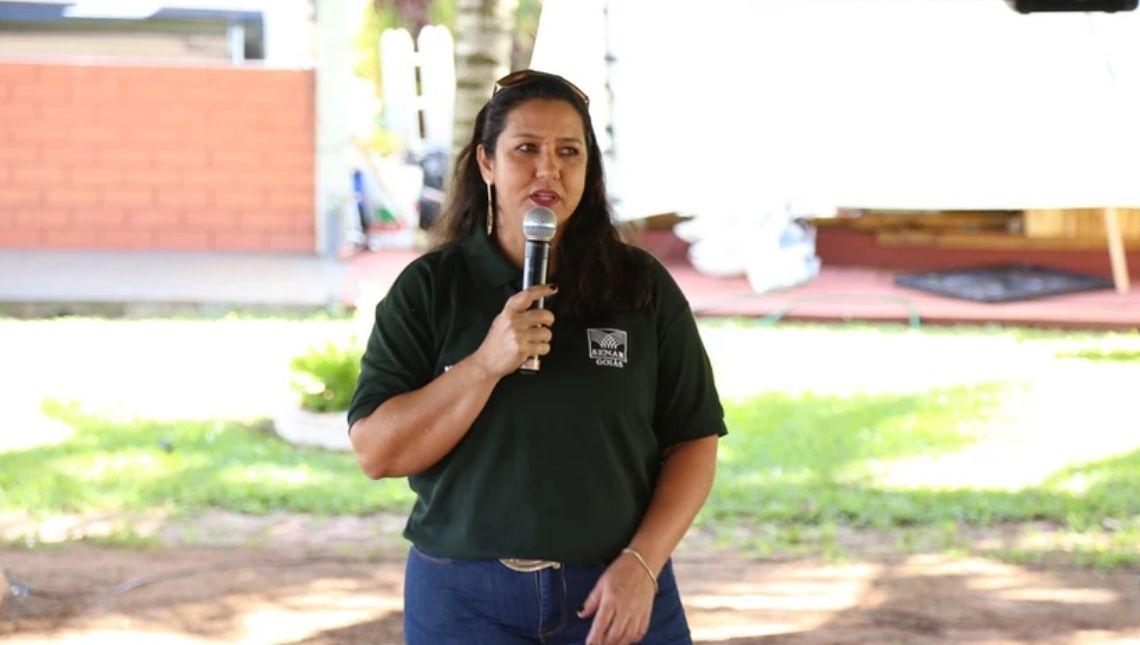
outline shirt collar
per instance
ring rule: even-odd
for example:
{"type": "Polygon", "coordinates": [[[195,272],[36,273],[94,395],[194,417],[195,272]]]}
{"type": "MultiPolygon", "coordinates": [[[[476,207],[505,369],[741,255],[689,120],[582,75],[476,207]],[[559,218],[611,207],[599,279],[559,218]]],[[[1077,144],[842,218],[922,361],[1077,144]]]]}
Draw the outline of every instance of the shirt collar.
{"type": "Polygon", "coordinates": [[[468,267],[477,285],[481,288],[492,288],[514,283],[521,282],[521,270],[510,263],[490,240],[483,226],[475,226],[473,232],[462,242],[463,252],[468,267]]]}

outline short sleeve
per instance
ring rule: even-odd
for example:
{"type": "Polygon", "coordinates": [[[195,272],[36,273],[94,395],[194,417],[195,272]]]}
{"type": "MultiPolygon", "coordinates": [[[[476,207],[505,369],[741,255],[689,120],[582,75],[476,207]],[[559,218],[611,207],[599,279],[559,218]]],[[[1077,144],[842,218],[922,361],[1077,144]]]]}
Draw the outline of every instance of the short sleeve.
{"type": "Polygon", "coordinates": [[[658,372],[654,426],[659,443],[663,447],[686,441],[715,435],[720,436],[727,434],[723,409],[719,399],[710,362],[700,337],[694,316],[686,299],[668,272],[657,261],[651,261],[654,291],[654,311],[657,333],[658,372]]]}
{"type": "Polygon", "coordinates": [[[348,412],[348,423],[350,428],[356,421],[369,415],[389,398],[423,387],[433,378],[436,361],[436,354],[431,313],[432,287],[430,267],[421,259],[404,270],[395,282],[387,295],[378,304],[375,311],[375,319],[361,363],[361,370],[348,412]]]}

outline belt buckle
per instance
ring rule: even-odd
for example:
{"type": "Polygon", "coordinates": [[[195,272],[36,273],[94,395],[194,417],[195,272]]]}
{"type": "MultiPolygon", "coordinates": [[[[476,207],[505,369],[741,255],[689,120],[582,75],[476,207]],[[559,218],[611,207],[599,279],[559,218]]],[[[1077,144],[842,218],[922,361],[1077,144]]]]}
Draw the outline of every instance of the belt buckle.
{"type": "Polygon", "coordinates": [[[537,559],[507,558],[503,558],[498,561],[506,567],[514,571],[526,573],[539,571],[549,568],[558,569],[562,566],[560,562],[537,559]]]}

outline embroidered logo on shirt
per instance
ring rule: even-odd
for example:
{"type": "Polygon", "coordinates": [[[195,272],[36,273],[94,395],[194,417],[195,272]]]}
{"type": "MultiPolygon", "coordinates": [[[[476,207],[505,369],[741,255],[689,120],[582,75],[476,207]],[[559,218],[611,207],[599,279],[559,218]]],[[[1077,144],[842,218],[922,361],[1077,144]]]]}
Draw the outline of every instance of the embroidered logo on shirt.
{"type": "Polygon", "coordinates": [[[606,328],[596,329],[587,329],[588,338],[589,356],[597,365],[621,368],[628,362],[628,339],[627,332],[622,330],[606,328]]]}

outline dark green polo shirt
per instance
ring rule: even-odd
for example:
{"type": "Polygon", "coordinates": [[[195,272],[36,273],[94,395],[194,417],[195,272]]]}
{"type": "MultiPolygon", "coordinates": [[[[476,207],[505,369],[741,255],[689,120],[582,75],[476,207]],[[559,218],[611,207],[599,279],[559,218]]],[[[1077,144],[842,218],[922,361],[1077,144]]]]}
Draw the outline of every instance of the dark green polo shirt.
{"type": "MultiPolygon", "coordinates": [[[[559,319],[554,323],[551,349],[537,374],[511,374],[502,379],[465,437],[440,462],[408,480],[418,496],[404,533],[420,549],[436,556],[465,559],[536,558],[583,564],[610,560],[628,544],[649,503],[660,468],[660,449],[682,441],[726,433],[713,375],[690,308],[672,278],[656,260],[650,260],[654,302],[650,309],[594,324],[559,319]]],[[[349,425],[373,412],[386,399],[421,387],[479,348],[493,319],[520,285],[522,272],[507,261],[480,230],[463,242],[422,256],[405,269],[376,309],[376,320],[362,362],[362,371],[348,414],[349,425]]]]}

